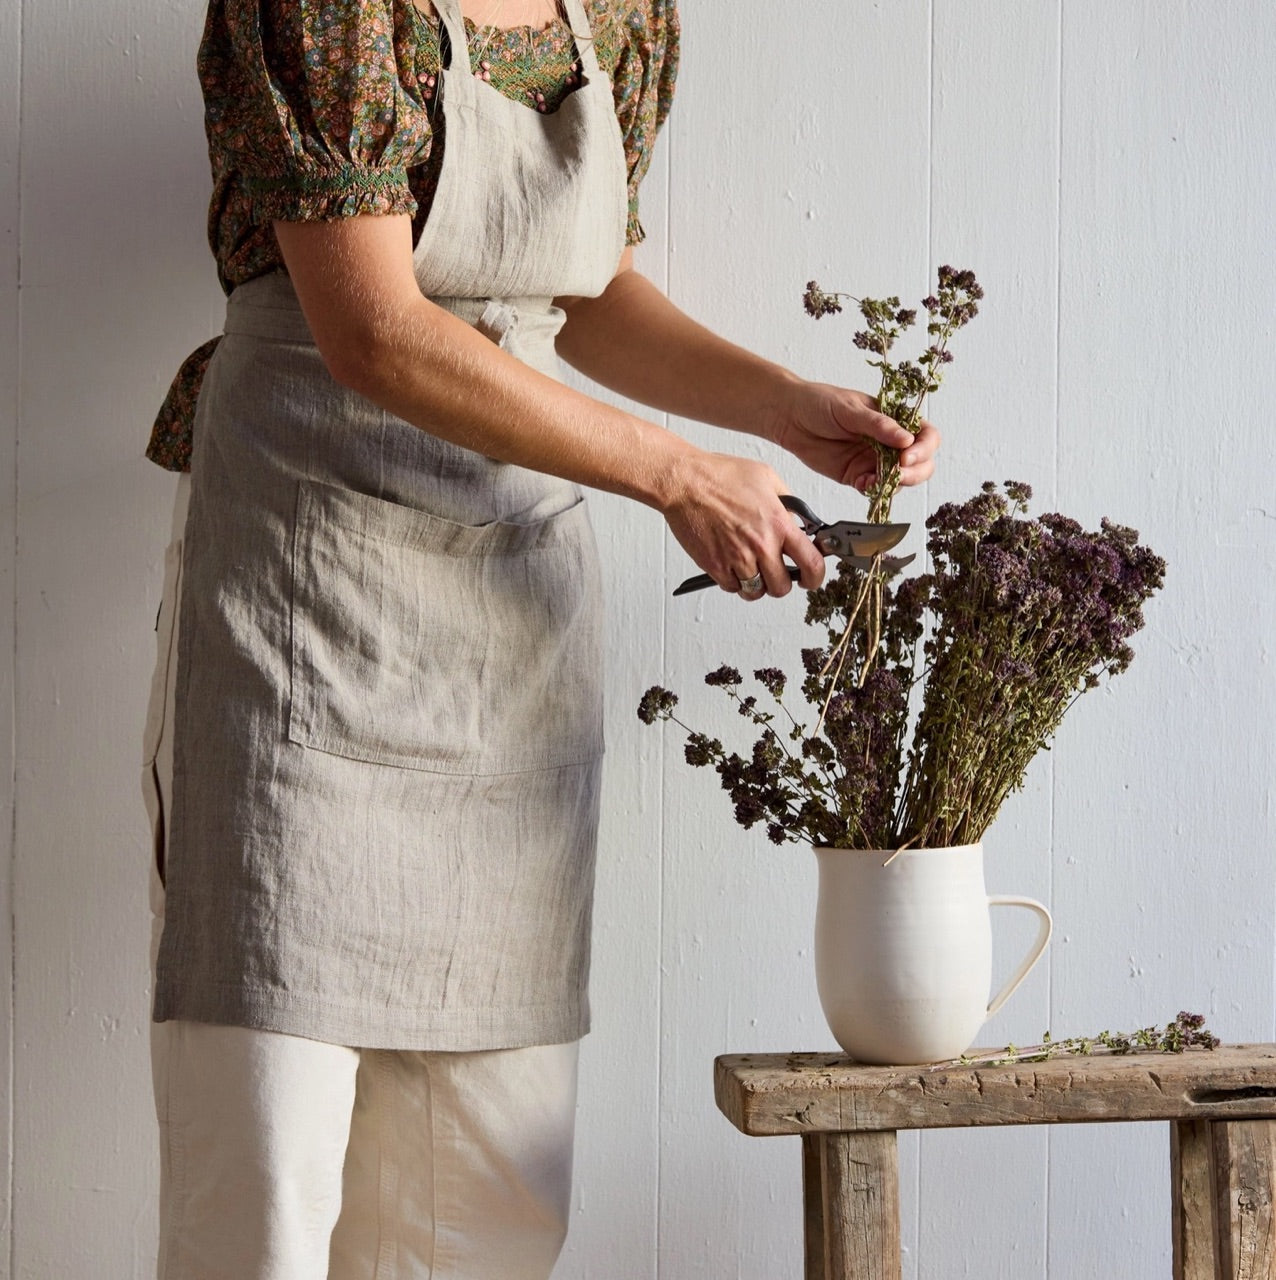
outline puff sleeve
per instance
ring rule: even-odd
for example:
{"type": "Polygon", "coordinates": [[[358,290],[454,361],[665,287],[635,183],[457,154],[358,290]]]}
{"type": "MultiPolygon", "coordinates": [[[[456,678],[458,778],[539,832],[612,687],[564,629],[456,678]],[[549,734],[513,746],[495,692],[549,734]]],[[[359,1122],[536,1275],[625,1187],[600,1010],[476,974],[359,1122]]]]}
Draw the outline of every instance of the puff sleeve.
{"type": "Polygon", "coordinates": [[[415,213],[406,170],[424,161],[431,143],[430,113],[413,64],[413,16],[393,0],[212,0],[199,59],[210,151],[236,170],[252,203],[252,222],[325,220],[364,214],[415,213]]]}
{"type": "Polygon", "coordinates": [[[612,74],[618,120],[624,140],[629,179],[628,245],[639,243],[645,236],[638,214],[638,190],[650,164],[656,137],[671,108],[678,67],[680,26],[675,0],[639,0],[626,6],[617,35],[617,57],[612,74]]]}

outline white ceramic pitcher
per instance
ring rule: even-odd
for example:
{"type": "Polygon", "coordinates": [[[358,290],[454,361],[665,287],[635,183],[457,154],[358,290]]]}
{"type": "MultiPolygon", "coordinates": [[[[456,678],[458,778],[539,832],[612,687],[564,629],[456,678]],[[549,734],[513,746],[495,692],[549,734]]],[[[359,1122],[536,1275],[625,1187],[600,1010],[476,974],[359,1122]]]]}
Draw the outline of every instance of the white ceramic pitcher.
{"type": "Polygon", "coordinates": [[[985,894],[982,844],[957,847],[911,850],[900,852],[817,848],[819,886],[815,938],[816,975],[821,1003],[831,1031],[847,1054],[864,1063],[910,1064],[958,1057],[972,1045],[986,1019],[1000,1008],[1042,955],[1053,926],[1046,906],[1027,897],[985,894]],[[1022,906],[1037,913],[1040,923],[1038,934],[1026,958],[991,1002],[991,906],[1022,906]]]}

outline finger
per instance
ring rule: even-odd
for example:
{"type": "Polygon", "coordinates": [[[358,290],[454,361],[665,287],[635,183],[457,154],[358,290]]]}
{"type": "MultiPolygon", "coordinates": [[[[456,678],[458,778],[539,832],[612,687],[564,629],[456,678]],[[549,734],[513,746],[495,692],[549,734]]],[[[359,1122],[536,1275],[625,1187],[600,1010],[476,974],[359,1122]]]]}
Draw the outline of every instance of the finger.
{"type": "Polygon", "coordinates": [[[778,501],[784,487],[773,477],[777,484],[773,510],[770,514],[771,528],[757,531],[760,535],[755,554],[751,557],[754,567],[750,569],[735,568],[741,584],[740,591],[742,598],[751,600],[770,595],[778,598],[788,594],[792,587],[792,581],[782,555],[794,533],[810,547],[809,539],[803,536],[793,517],[778,501]]]}
{"type": "Polygon", "coordinates": [[[765,577],[759,570],[755,569],[751,572],[746,569],[742,568],[737,571],[733,571],[731,575],[734,580],[734,588],[730,588],[744,600],[752,600],[759,599],[767,594],[767,585],[765,577]]]}
{"type": "MultiPolygon", "coordinates": [[[[793,562],[800,572],[799,583],[806,591],[818,588],[824,580],[826,564],[824,556],[815,546],[813,541],[794,524],[786,537],[782,550],[793,562]]],[[[792,583],[786,567],[781,561],[781,568],[784,574],[782,590],[777,591],[772,588],[768,577],[768,588],[773,595],[785,595],[791,588],[792,583]]]]}
{"type": "Polygon", "coordinates": [[[932,476],[936,466],[931,458],[910,467],[901,467],[900,476],[900,482],[903,487],[913,486],[924,482],[932,476]]]}
{"type": "Polygon", "coordinates": [[[940,434],[932,424],[924,422],[914,443],[901,454],[900,463],[900,478],[903,485],[914,485],[925,481],[933,474],[935,467],[935,455],[940,443],[940,434]]]}
{"type": "Polygon", "coordinates": [[[873,439],[896,450],[903,450],[913,445],[915,441],[913,434],[893,419],[879,412],[866,415],[862,421],[856,424],[858,430],[873,439]]]}
{"type": "Polygon", "coordinates": [[[758,571],[751,575],[743,574],[739,577],[738,593],[741,599],[747,601],[759,600],[768,594],[768,585],[764,575],[758,571]]]}
{"type": "Polygon", "coordinates": [[[795,523],[789,530],[787,517],[785,539],[774,555],[759,554],[753,575],[742,568],[736,571],[741,599],[755,600],[767,595],[778,598],[785,596],[792,590],[793,580],[788,563],[782,558],[786,554],[792,558],[799,571],[801,585],[808,589],[819,586],[823,579],[825,567],[824,557],[795,523]]]}
{"type": "Polygon", "coordinates": [[[749,598],[759,598],[763,596],[784,597],[792,588],[792,581],[788,574],[787,566],[778,557],[773,561],[761,564],[758,571],[763,583],[759,593],[749,598]]]}
{"type": "Polygon", "coordinates": [[[941,442],[941,436],[937,428],[931,423],[923,421],[914,439],[903,451],[901,461],[905,466],[932,459],[937,452],[941,442]]]}

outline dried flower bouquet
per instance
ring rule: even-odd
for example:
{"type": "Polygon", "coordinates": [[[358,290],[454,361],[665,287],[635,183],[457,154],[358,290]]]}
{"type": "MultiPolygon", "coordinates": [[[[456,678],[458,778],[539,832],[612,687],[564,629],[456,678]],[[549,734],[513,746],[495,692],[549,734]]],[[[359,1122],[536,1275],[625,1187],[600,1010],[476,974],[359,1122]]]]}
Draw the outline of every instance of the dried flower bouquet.
{"type": "MultiPolygon", "coordinates": [[[[724,664],[704,679],[722,690],[758,732],[747,757],[684,724],[675,713],[677,695],[656,685],[643,696],[637,713],[645,723],[669,719],[687,731],[686,758],[693,767],[713,766],[743,828],[764,823],[770,840],[872,850],[961,845],[979,841],[1007,796],[1021,785],[1029,762],[1050,740],[1076,696],[1131,664],[1130,638],[1143,624],[1142,605],[1162,585],[1165,563],[1139,542],[1137,532],[1106,520],[1092,533],[1064,515],[1027,516],[1031,491],[1025,483],[987,484],[970,501],[941,505],[927,521],[930,571],[898,580],[893,563],[881,556],[866,570],[843,561],[833,579],[809,596],[806,621],[825,632],[826,642],[803,650],[801,692],[815,715],[813,727],[796,717],[785,700],[790,681],[782,670],[767,667],[752,674],[770,702],[762,704],[734,667],[724,664]],[[910,713],[911,693],[921,685],[920,709],[910,713]]],[[[858,303],[867,325],[853,339],[881,372],[880,406],[916,433],[926,395],[938,387],[951,335],[974,316],[982,293],[972,272],[940,268],[938,293],[924,300],[930,344],[917,362],[886,359],[896,339],[917,317],[893,298],[858,303]]],[[[871,520],[887,521],[898,480],[897,456],[883,448],[877,486],[869,493],[871,520]]],[[[805,294],[806,310],[817,317],[840,311],[842,295],[825,293],[812,281],[805,294]]]]}

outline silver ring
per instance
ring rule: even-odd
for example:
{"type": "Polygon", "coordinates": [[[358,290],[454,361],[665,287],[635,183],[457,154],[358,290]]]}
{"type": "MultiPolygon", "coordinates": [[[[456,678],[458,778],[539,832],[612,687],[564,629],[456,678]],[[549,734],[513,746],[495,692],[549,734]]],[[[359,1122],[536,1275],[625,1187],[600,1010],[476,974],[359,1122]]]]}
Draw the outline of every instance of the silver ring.
{"type": "Polygon", "coordinates": [[[739,580],[740,594],[754,596],[764,593],[764,584],[762,575],[758,573],[747,579],[739,580]]]}

